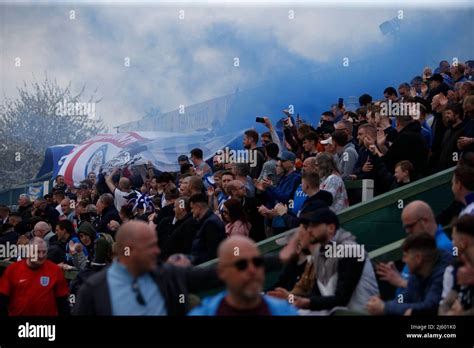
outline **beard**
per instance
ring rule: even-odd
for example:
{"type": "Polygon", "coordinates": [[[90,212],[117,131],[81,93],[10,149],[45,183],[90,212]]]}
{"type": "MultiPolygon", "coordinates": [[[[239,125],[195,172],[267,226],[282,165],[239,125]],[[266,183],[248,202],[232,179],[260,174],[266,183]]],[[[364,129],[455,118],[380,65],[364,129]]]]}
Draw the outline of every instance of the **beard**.
{"type": "Polygon", "coordinates": [[[318,236],[312,236],[314,237],[310,240],[310,244],[313,245],[320,243],[320,244],[324,245],[329,241],[328,236],[328,230],[326,226],[324,233],[323,233],[318,236]]]}
{"type": "Polygon", "coordinates": [[[449,126],[452,126],[458,121],[453,119],[449,119],[448,118],[447,123],[449,126]]]}
{"type": "Polygon", "coordinates": [[[248,282],[242,287],[242,291],[240,292],[240,296],[243,300],[250,301],[254,300],[259,297],[263,289],[262,283],[256,280],[252,280],[248,282]]]}
{"type": "Polygon", "coordinates": [[[310,240],[310,244],[313,245],[317,244],[321,244],[323,245],[327,243],[327,241],[328,241],[326,236],[320,236],[318,237],[314,237],[314,238],[310,240]]]}
{"type": "Polygon", "coordinates": [[[312,255],[312,252],[306,247],[302,249],[301,252],[305,255],[312,255]]]}

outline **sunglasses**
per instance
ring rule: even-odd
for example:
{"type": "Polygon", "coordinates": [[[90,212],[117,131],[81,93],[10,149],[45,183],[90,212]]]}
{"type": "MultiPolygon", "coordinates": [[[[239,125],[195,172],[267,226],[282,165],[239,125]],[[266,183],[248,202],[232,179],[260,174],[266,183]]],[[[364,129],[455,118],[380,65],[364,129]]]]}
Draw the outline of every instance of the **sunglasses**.
{"type": "Polygon", "coordinates": [[[249,265],[249,260],[253,265],[256,269],[257,268],[263,267],[264,261],[263,257],[261,257],[257,256],[250,259],[241,259],[233,263],[233,265],[237,270],[242,271],[246,270],[247,269],[249,265]]]}
{"type": "Polygon", "coordinates": [[[139,304],[145,306],[146,304],[146,302],[139,288],[138,283],[136,278],[135,278],[132,283],[132,289],[133,291],[136,295],[136,299],[139,304]]]}

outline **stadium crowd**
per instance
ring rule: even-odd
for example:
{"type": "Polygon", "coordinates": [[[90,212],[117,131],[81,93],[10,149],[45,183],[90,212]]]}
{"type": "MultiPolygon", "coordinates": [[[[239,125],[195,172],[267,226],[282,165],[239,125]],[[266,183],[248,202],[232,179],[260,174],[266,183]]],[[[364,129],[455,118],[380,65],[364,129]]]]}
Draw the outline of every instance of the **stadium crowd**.
{"type": "Polygon", "coordinates": [[[389,86],[383,91],[384,99],[376,101],[366,93],[359,98],[360,107],[354,112],[346,110],[342,103],[332,105],[316,126],[284,110],[282,137],[268,116],[261,119],[268,131],[261,133],[249,128],[242,136],[247,163],[241,157],[228,161],[219,154],[206,161],[199,147],[177,159],[181,170],[177,173],[164,172],[149,163],[141,172],[133,168],[116,168],[110,173],[91,173],[79,183],[67,185],[62,176],[57,176],[52,192],[32,202],[26,194],[19,197],[16,212],[4,205],[0,206],[0,245],[29,245],[38,248],[38,258],[13,259],[0,278],[0,314],[10,315],[328,315],[341,308],[368,315],[473,315],[474,292],[474,61],[452,65],[443,60],[436,69],[425,68],[420,75],[396,88],[389,86]],[[372,179],[374,183],[374,194],[379,195],[451,167],[455,167],[452,179],[453,202],[437,215],[426,202],[412,201],[402,209],[401,222],[407,236],[402,246],[404,263],[374,263],[352,233],[341,226],[337,213],[360,201],[360,190],[345,187],[352,180],[372,179]],[[277,255],[261,255],[256,242],[292,230],[281,242],[286,244],[277,255]],[[265,270],[280,269],[278,281],[264,290],[265,270]],[[218,287],[227,289],[201,301],[195,294],[218,287]],[[381,298],[379,284],[394,289],[394,298],[381,298]],[[77,270],[74,280],[66,280],[64,271],[77,270]],[[195,267],[216,258],[217,264],[195,267]],[[444,230],[447,225],[452,229],[451,234],[444,230]]]}

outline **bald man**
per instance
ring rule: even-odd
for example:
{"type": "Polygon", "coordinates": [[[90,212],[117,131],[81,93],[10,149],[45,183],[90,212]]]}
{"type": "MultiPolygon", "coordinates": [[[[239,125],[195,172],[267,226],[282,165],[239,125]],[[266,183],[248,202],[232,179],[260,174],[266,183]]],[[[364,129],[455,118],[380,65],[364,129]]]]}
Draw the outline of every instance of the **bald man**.
{"type": "Polygon", "coordinates": [[[165,315],[185,315],[188,307],[188,293],[211,289],[219,285],[215,269],[209,268],[189,268],[177,267],[170,264],[158,265],[158,256],[160,252],[156,232],[150,225],[142,221],[135,220],[124,223],[117,232],[115,249],[116,257],[110,266],[87,279],[79,290],[76,305],[72,313],[76,315],[146,315],[150,316],[165,315]]]}
{"type": "Polygon", "coordinates": [[[229,194],[231,198],[235,198],[239,200],[242,200],[246,195],[246,189],[245,184],[238,180],[231,180],[227,185],[227,191],[229,194]]]}
{"type": "Polygon", "coordinates": [[[226,284],[227,290],[216,295],[203,300],[203,304],[190,312],[190,315],[201,316],[237,316],[241,315],[245,316],[254,315],[262,316],[275,315],[297,315],[296,309],[286,301],[270,297],[262,294],[265,279],[264,262],[256,245],[251,239],[241,236],[235,236],[227,239],[220,244],[218,251],[218,255],[219,259],[217,269],[219,278],[226,284]]]}
{"type": "MultiPolygon", "coordinates": [[[[437,248],[443,250],[453,253],[453,246],[452,242],[445,233],[441,225],[437,225],[434,213],[430,206],[426,202],[419,200],[407,204],[402,212],[401,216],[403,227],[408,234],[416,234],[427,233],[434,237],[436,242],[437,248]]],[[[392,261],[388,263],[379,263],[376,267],[376,272],[380,279],[388,282],[392,285],[398,288],[397,293],[399,293],[402,289],[407,287],[408,280],[410,273],[406,264],[400,274],[392,261]]]]}
{"type": "Polygon", "coordinates": [[[60,203],[62,214],[59,219],[66,219],[72,222],[74,221],[75,213],[75,202],[73,202],[68,198],[64,198],[60,203]]]}
{"type": "Polygon", "coordinates": [[[44,239],[37,237],[33,237],[29,242],[28,249],[24,249],[28,253],[25,258],[8,266],[4,274],[0,279],[0,316],[8,315],[13,316],[46,316],[69,315],[69,309],[68,299],[69,291],[68,285],[61,268],[47,259],[48,246],[44,239]]]}
{"type": "Polygon", "coordinates": [[[47,244],[49,247],[51,238],[55,236],[55,233],[51,231],[51,226],[47,223],[43,221],[41,221],[34,225],[33,234],[32,232],[33,237],[38,237],[44,240],[47,244]]]}
{"type": "Polygon", "coordinates": [[[132,192],[131,187],[131,183],[129,179],[125,177],[120,178],[117,187],[113,181],[113,176],[119,173],[119,169],[115,168],[111,174],[105,177],[105,181],[109,189],[113,193],[114,199],[114,205],[119,212],[124,204],[125,206],[128,202],[127,198],[132,192]]]}

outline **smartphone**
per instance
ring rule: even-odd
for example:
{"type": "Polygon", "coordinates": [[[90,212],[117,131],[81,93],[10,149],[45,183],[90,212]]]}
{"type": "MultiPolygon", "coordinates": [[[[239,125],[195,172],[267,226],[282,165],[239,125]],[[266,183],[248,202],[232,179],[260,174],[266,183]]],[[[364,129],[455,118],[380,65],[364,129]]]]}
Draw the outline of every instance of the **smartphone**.
{"type": "Polygon", "coordinates": [[[256,122],[259,123],[265,123],[265,121],[263,117],[256,117],[256,122]]]}
{"type": "Polygon", "coordinates": [[[338,107],[339,109],[343,107],[343,98],[339,98],[338,101],[338,107]]]}

